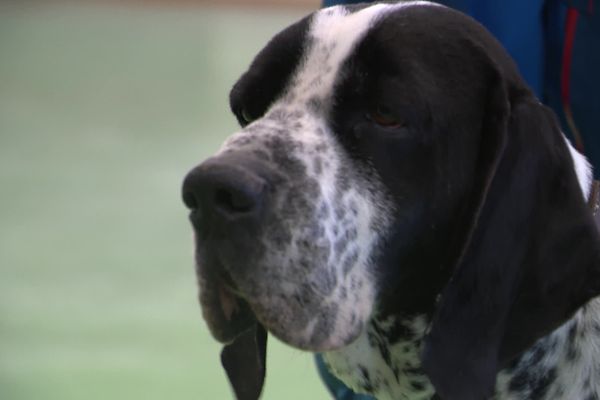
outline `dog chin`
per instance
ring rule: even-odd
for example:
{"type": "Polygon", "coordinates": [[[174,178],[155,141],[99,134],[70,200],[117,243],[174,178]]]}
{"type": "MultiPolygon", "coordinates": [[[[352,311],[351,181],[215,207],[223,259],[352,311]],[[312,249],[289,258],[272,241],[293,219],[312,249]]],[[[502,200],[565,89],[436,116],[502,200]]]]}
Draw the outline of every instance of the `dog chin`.
{"type": "Polygon", "coordinates": [[[252,302],[235,293],[229,286],[221,282],[215,282],[211,284],[204,283],[200,289],[200,299],[203,315],[213,337],[218,341],[224,344],[230,344],[238,337],[256,324],[260,324],[275,337],[288,345],[304,351],[315,352],[321,352],[337,350],[351,344],[363,331],[365,323],[355,323],[344,326],[337,326],[333,334],[330,329],[323,331],[321,327],[330,326],[334,323],[332,316],[321,316],[314,319],[303,329],[291,329],[286,320],[293,318],[293,312],[287,312],[282,310],[281,304],[277,307],[252,302]]]}
{"type": "Polygon", "coordinates": [[[345,336],[335,337],[327,337],[320,341],[311,340],[311,335],[303,335],[283,329],[279,329],[275,325],[267,329],[275,337],[286,344],[300,350],[318,353],[339,350],[349,345],[357,339],[363,331],[362,326],[358,329],[355,329],[351,332],[345,332],[345,336]]]}
{"type": "Polygon", "coordinates": [[[292,308],[286,309],[286,304],[279,304],[275,306],[266,304],[253,304],[252,307],[259,322],[275,337],[286,344],[300,350],[311,352],[321,352],[337,350],[347,346],[356,340],[363,331],[366,323],[359,321],[352,321],[352,323],[340,323],[334,315],[328,315],[320,309],[314,312],[315,317],[308,322],[304,327],[298,329],[297,327],[291,328],[288,321],[293,319],[295,314],[292,308]]]}

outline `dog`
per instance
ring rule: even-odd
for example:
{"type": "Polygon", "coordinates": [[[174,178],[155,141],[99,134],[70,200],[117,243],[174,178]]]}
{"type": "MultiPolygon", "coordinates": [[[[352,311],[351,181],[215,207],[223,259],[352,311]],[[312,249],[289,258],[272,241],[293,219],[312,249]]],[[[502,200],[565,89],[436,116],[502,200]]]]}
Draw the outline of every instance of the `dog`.
{"type": "Polygon", "coordinates": [[[587,199],[593,196],[590,164],[565,139],[552,112],[535,98],[502,46],[477,22],[458,12],[430,2],[412,1],[391,4],[340,6],[319,10],[280,32],[263,48],[230,92],[230,106],[241,126],[215,155],[191,170],[184,180],[182,193],[195,233],[197,274],[203,315],[213,336],[225,345],[221,358],[238,399],[258,399],[265,374],[266,331],[297,349],[321,353],[331,372],[354,390],[381,399],[505,400],[530,399],[599,400],[600,388],[600,238],[587,199]]]}

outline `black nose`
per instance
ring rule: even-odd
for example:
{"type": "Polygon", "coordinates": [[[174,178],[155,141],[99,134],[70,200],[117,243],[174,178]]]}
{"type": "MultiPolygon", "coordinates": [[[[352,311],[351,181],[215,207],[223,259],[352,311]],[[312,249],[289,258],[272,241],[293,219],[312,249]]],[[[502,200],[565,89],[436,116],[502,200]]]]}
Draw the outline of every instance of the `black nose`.
{"type": "Polygon", "coordinates": [[[242,163],[233,160],[216,158],[205,162],[191,171],[184,180],[182,191],[183,202],[193,211],[199,213],[200,217],[211,216],[210,221],[219,220],[231,221],[238,219],[256,217],[261,208],[266,185],[265,180],[242,163]]]}

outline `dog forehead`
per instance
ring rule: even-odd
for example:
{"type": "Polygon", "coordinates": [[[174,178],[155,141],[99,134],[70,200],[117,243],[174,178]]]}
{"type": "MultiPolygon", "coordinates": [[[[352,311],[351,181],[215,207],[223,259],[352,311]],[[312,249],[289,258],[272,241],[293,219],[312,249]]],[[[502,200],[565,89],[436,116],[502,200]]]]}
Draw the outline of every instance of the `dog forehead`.
{"type": "Polygon", "coordinates": [[[345,60],[350,56],[359,43],[380,18],[405,8],[414,7],[443,7],[438,4],[425,1],[407,1],[394,4],[377,4],[357,9],[346,6],[334,6],[314,13],[307,37],[307,44],[305,53],[297,70],[286,91],[288,99],[301,100],[307,100],[314,105],[316,102],[321,108],[331,102],[326,101],[331,96],[345,60]]]}

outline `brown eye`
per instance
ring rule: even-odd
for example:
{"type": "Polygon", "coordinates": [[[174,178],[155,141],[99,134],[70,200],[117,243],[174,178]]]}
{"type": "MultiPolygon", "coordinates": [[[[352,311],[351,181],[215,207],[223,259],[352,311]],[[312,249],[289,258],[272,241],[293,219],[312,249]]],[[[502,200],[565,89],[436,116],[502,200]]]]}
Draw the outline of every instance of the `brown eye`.
{"type": "Polygon", "coordinates": [[[397,128],[401,127],[405,124],[392,114],[391,110],[387,107],[382,105],[379,105],[372,111],[367,114],[367,118],[375,123],[380,126],[388,128],[397,128]]]}

